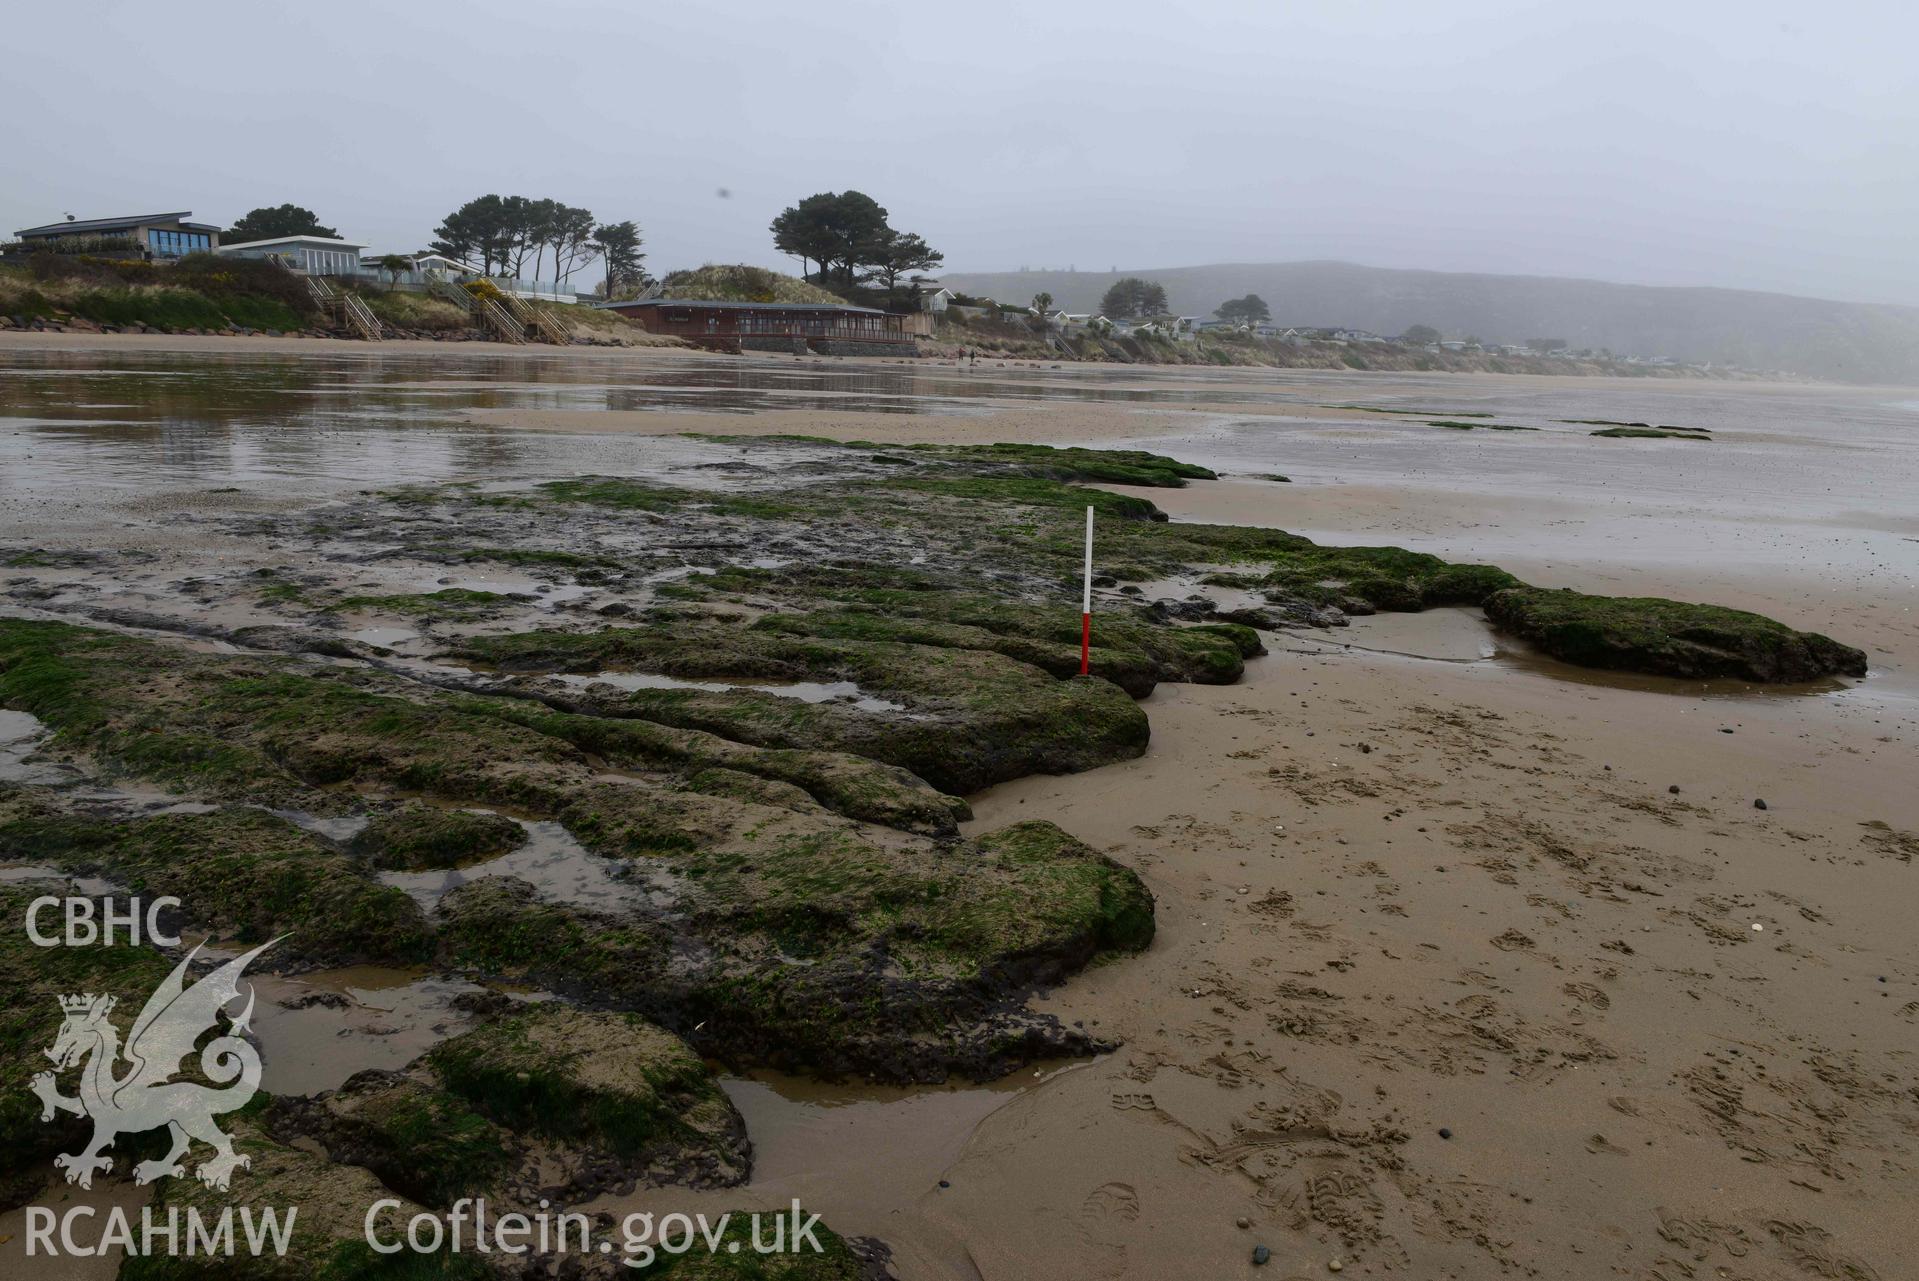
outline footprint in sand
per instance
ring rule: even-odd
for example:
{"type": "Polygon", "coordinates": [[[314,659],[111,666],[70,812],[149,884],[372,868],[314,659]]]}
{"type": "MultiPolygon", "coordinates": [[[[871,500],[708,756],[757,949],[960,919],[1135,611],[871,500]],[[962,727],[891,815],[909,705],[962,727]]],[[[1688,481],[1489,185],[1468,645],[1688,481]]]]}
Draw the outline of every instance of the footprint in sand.
{"type": "Polygon", "coordinates": [[[1609,1009],[1611,1002],[1610,996],[1595,985],[1581,982],[1569,982],[1563,986],[1562,991],[1571,998],[1599,1010],[1609,1009]]]}
{"type": "Polygon", "coordinates": [[[1378,1238],[1384,1207],[1367,1177],[1355,1170],[1322,1167],[1307,1174],[1304,1185],[1306,1207],[1314,1220],[1333,1231],[1349,1244],[1378,1238]]]}
{"type": "Polygon", "coordinates": [[[1798,1268],[1809,1275],[1834,1281],[1879,1281],[1880,1274],[1865,1263],[1837,1252],[1833,1247],[1831,1234],[1815,1225],[1775,1220],[1766,1222],[1766,1228],[1798,1268]]]}
{"type": "Polygon", "coordinates": [[[1110,1182],[1098,1186],[1083,1199],[1077,1218],[1077,1229],[1091,1266],[1086,1274],[1101,1277],[1118,1277],[1126,1271],[1126,1247],[1124,1242],[1129,1233],[1128,1226],[1138,1220],[1141,1212],[1138,1194],[1132,1185],[1121,1182],[1110,1182]]]}

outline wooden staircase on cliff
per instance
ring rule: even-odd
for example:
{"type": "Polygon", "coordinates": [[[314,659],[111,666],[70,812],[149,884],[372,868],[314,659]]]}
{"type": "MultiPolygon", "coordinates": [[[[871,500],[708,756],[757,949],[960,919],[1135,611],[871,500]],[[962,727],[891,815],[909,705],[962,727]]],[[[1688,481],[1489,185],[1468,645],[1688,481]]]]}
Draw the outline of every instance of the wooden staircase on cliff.
{"type": "Polygon", "coordinates": [[[303,276],[310,297],[325,316],[369,341],[381,341],[385,335],[378,319],[357,295],[334,289],[323,277],[303,276]]]}
{"type": "Polygon", "coordinates": [[[570,327],[553,309],[503,290],[495,298],[478,294],[438,274],[428,274],[428,290],[434,295],[462,307],[482,327],[502,341],[518,344],[534,341],[569,346],[573,339],[570,327]]]}
{"type": "Polygon", "coordinates": [[[526,338],[556,345],[570,345],[572,338],[571,329],[552,309],[530,300],[511,293],[502,293],[502,300],[507,310],[523,324],[526,338]]]}

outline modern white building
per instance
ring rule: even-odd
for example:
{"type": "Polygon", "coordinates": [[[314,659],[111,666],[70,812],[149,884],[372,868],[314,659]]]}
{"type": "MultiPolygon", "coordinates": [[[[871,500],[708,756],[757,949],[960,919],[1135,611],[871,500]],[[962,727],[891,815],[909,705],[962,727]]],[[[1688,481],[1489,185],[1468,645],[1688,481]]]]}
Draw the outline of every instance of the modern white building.
{"type": "Polygon", "coordinates": [[[299,235],[233,244],[221,244],[216,251],[221,255],[278,260],[297,271],[316,276],[341,276],[358,274],[361,270],[360,252],[366,245],[328,237],[299,235]]]}
{"type": "Polygon", "coordinates": [[[406,256],[410,257],[417,271],[436,271],[451,278],[466,275],[477,275],[475,271],[466,264],[436,253],[426,252],[406,256]]]}
{"type": "Polygon", "coordinates": [[[919,309],[924,312],[936,315],[943,313],[953,302],[955,294],[939,282],[932,280],[915,280],[914,286],[918,294],[919,309]]]}

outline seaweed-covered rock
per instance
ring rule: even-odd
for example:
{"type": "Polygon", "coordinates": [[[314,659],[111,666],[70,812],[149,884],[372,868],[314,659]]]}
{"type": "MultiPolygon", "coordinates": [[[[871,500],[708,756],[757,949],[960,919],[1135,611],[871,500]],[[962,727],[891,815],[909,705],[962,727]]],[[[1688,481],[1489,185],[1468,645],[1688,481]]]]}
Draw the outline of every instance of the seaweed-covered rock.
{"type": "Polygon", "coordinates": [[[1594,596],[1567,590],[1516,588],[1498,592],[1486,602],[1487,617],[1497,626],[1528,641],[1550,656],[1583,666],[1689,678],[1730,678],[1769,683],[1803,682],[1836,675],[1864,675],[1868,666],[1865,653],[1820,634],[1799,631],[1760,615],[1723,607],[1682,603],[1658,598],[1621,598],[1594,596]]]}
{"type": "Polygon", "coordinates": [[[379,868],[410,871],[456,868],[496,858],[521,846],[526,840],[526,830],[512,819],[493,813],[410,804],[377,815],[350,841],[349,850],[379,868]]]}
{"type": "Polygon", "coordinates": [[[360,1072],[339,1090],[311,1099],[281,1100],[273,1107],[269,1121],[281,1138],[313,1138],[337,1161],[368,1168],[388,1186],[425,1205],[444,1207],[470,1196],[526,1208],[541,1199],[575,1203],[609,1191],[630,1191],[637,1183],[727,1187],[744,1181],[751,1161],[743,1122],[697,1056],[677,1037],[633,1015],[589,1012],[554,1004],[524,1008],[443,1043],[404,1072],[360,1072]]]}
{"type": "Polygon", "coordinates": [[[445,961],[478,972],[529,982],[642,1014],[686,1036],[703,1052],[733,1061],[904,1080],[939,1080],[954,1071],[986,1080],[1027,1058],[1093,1049],[1086,1035],[1020,1009],[1025,994],[1075,973],[1099,955],[1142,949],[1153,937],[1152,899],[1137,875],[1045,822],[1018,824],[958,845],[882,848],[833,832],[767,833],[751,847],[705,848],[671,856],[690,889],[673,920],[639,918],[538,901],[525,881],[491,876],[457,889],[442,901],[437,919],[445,961]]]}
{"type": "Polygon", "coordinates": [[[104,873],[136,895],[177,897],[188,920],[238,942],[252,944],[283,934],[288,936],[265,963],[277,965],[296,958],[312,962],[416,962],[431,953],[431,933],[417,904],[402,892],[379,884],[362,865],[284,819],[254,808],[230,807],[206,813],[117,818],[62,814],[44,809],[28,817],[0,808],[0,856],[43,861],[74,873],[104,873]]]}
{"type": "MultiPolygon", "coordinates": [[[[212,1223],[226,1210],[255,1217],[272,1212],[283,1226],[295,1208],[284,1254],[269,1250],[256,1255],[242,1248],[231,1254],[177,1252],[130,1257],[120,1266],[119,1281],[487,1281],[497,1277],[526,1275],[519,1260],[511,1272],[496,1271],[491,1261],[473,1253],[378,1253],[364,1239],[369,1208],[382,1201],[399,1201],[382,1223],[403,1224],[424,1207],[403,1199],[366,1168],[336,1162],[308,1148],[278,1141],[265,1130],[258,1115],[239,1112],[225,1121],[238,1151],[250,1164],[232,1180],[229,1191],[215,1190],[192,1178],[166,1178],[155,1185],[154,1212],[163,1223],[171,1210],[197,1212],[203,1222],[212,1223]]],[[[243,1224],[236,1218],[234,1233],[240,1235],[243,1224]]]]}
{"type": "Polygon", "coordinates": [[[341,1088],[313,1099],[294,1098],[276,1101],[268,1113],[268,1124],[282,1138],[316,1140],[337,1163],[368,1169],[387,1187],[423,1205],[444,1207],[463,1197],[503,1194],[525,1157],[511,1135],[427,1079],[389,1071],[367,1071],[356,1074],[341,1088]]]}
{"type": "Polygon", "coordinates": [[[630,1179],[698,1186],[730,1186],[746,1180],[750,1159],[744,1122],[693,1050],[683,1040],[635,1015],[583,1011],[560,1005],[539,1004],[437,1045],[426,1060],[446,1090],[500,1126],[612,1156],[630,1179]]]}
{"type": "MultiPolygon", "coordinates": [[[[760,1211],[760,1241],[753,1240],[753,1212],[741,1210],[726,1214],[723,1230],[716,1227],[713,1248],[703,1239],[694,1241],[691,1248],[678,1253],[656,1252],[653,1261],[627,1273],[654,1281],[892,1281],[889,1249],[872,1238],[844,1238],[803,1211],[784,1212],[788,1224],[777,1232],[771,1220],[776,1212],[760,1211]],[[788,1238],[787,1229],[809,1228],[802,1242],[788,1238]]],[[[718,1223],[720,1215],[708,1215],[710,1223],[718,1223]]]]}
{"type": "Polygon", "coordinates": [[[826,807],[854,818],[939,834],[952,833],[967,807],[895,766],[843,752],[821,752],[809,745],[779,751],[669,725],[544,716],[517,700],[442,694],[378,672],[304,665],[288,658],[204,656],[139,638],[62,624],[0,619],[0,705],[32,712],[52,728],[55,752],[87,756],[96,770],[159,782],[193,796],[315,809],[336,805],[339,785],[427,794],[451,802],[551,807],[553,772],[585,772],[591,754],[613,746],[623,767],[669,773],[722,766],[800,786],[826,807]]]}
{"type": "MultiPolygon", "coordinates": [[[[862,821],[933,836],[951,836],[972,812],[963,799],[941,793],[911,771],[849,752],[799,748],[769,748],[737,742],[707,730],[668,725],[629,716],[615,718],[564,711],[590,701],[533,691],[527,699],[473,698],[457,704],[467,713],[512,721],[574,745],[619,767],[640,770],[684,770],[687,785],[701,791],[715,792],[714,771],[751,775],[768,782],[797,788],[825,809],[862,821]]],[[[791,804],[796,797],[777,788],[751,789],[744,784],[723,790],[738,796],[755,789],[766,803],[791,804]]]]}
{"type": "MultiPolygon", "coordinates": [[[[0,828],[19,850],[69,868],[101,868],[145,893],[177,893],[195,918],[246,939],[295,930],[284,955],[324,959],[417,960],[430,950],[455,968],[534,979],[602,1005],[638,1011],[738,1059],[914,1079],[1003,1072],[1026,1054],[1086,1048],[1091,1040],[1020,1012],[1023,997],[1107,952],[1140,944],[1138,927],[1113,928],[1114,903],[1151,904],[1133,873],[1057,832],[1014,848],[950,837],[964,804],[869,756],[747,744],[650,720],[560,712],[538,701],[416,688],[396,676],[271,656],[202,655],[79,628],[0,621],[0,695],[44,707],[56,750],[219,794],[328,805],[347,782],[359,796],[500,807],[559,822],[595,855],[628,863],[634,890],[593,911],[544,900],[525,882],[489,877],[448,895],[430,928],[409,895],[379,883],[366,861],[252,806],[124,820],[6,810],[0,828]],[[175,741],[213,730],[225,754],[182,772],[177,754],[141,748],[147,740],[175,741]],[[889,816],[896,830],[878,832],[846,814],[889,816]]],[[[976,717],[988,740],[971,747],[951,731],[914,740],[908,751],[932,755],[951,742],[964,769],[991,770],[997,753],[1022,753],[1028,761],[1075,761],[1091,750],[1074,738],[1105,715],[1143,735],[1144,718],[1130,699],[1105,681],[1061,681],[994,652],[932,650],[925,685],[976,717]]],[[[773,636],[778,646],[848,645],[773,636]]]]}
{"type": "Polygon", "coordinates": [[[756,746],[781,748],[824,747],[896,765],[948,792],[962,793],[1032,773],[1069,773],[1140,754],[1148,738],[1147,717],[1122,690],[1101,680],[1061,680],[997,652],[878,641],[823,639],[693,624],[565,632],[531,632],[471,638],[457,651],[461,657],[515,672],[596,672],[612,669],[651,671],[674,677],[801,681],[850,681],[870,693],[899,700],[904,712],[874,711],[838,702],[811,702],[745,688],[725,690],[686,688],[624,690],[609,684],[538,692],[550,705],[602,717],[630,717],[704,731],[756,746]]]}

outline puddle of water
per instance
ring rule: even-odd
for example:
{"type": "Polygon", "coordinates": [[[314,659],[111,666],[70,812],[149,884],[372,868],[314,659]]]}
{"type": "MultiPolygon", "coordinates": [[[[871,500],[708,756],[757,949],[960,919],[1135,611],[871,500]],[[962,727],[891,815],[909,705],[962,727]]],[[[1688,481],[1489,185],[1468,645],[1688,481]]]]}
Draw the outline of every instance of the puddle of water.
{"type": "Polygon", "coordinates": [[[754,1147],[753,1188],[792,1188],[805,1204],[826,1193],[905,1201],[935,1187],[941,1174],[958,1157],[968,1137],[986,1117],[1038,1080],[1029,1069],[991,1085],[916,1088],[840,1086],[767,1072],[723,1079],[721,1084],[743,1116],[754,1147]]]}
{"type": "Polygon", "coordinates": [[[1334,645],[1409,657],[1450,662],[1470,663],[1490,660],[1503,651],[1507,644],[1496,634],[1480,610],[1463,607],[1441,607],[1417,613],[1382,613],[1355,618],[1344,628],[1311,629],[1304,633],[1334,645]]]}
{"type": "Polygon", "coordinates": [[[75,893],[89,897],[101,897],[114,892],[118,887],[112,882],[104,879],[72,876],[50,865],[17,863],[0,865],[0,883],[13,883],[37,881],[61,882],[71,886],[75,893]]]}
{"type": "MultiPolygon", "coordinates": [[[[1103,588],[1099,594],[1109,598],[1148,603],[1168,599],[1180,602],[1196,596],[1210,601],[1222,612],[1267,608],[1269,604],[1264,595],[1256,591],[1205,584],[1199,581],[1197,575],[1166,578],[1123,584],[1122,588],[1138,588],[1138,593],[1103,588]]],[[[1220,570],[1238,569],[1243,573],[1246,567],[1225,567],[1220,570]]],[[[1199,574],[1214,572],[1206,567],[1200,567],[1199,574]]]]}
{"type": "MultiPolygon", "coordinates": [[[[796,1196],[809,1211],[824,1214],[840,1232],[878,1236],[918,1257],[946,1256],[951,1245],[940,1230],[926,1231],[920,1200],[937,1190],[940,1178],[958,1159],[980,1123],[1023,1091],[1088,1064],[1078,1060],[1027,1068],[991,1084],[902,1087],[831,1084],[770,1072],[724,1077],[720,1083],[743,1117],[753,1146],[753,1175],[746,1187],[699,1193],[680,1189],[644,1189],[585,1207],[620,1214],[634,1210],[738,1210],[744,1207],[785,1207],[796,1196]]],[[[954,1257],[955,1275],[966,1275],[963,1257],[954,1257]]]]}
{"type": "Polygon", "coordinates": [[[251,979],[259,992],[252,1023],[263,1061],[262,1089],[279,1094],[308,1094],[340,1087],[354,1073],[370,1069],[398,1070],[437,1043],[465,1029],[471,1019],[451,1006],[455,997],[484,989],[465,981],[406,970],[361,966],[307,974],[296,978],[262,975],[251,979]]]}
{"type": "Polygon", "coordinates": [[[598,684],[609,685],[628,691],[655,689],[689,689],[713,692],[752,691],[793,698],[810,703],[843,702],[865,712],[894,713],[907,711],[905,705],[866,693],[854,682],[778,682],[743,679],[725,682],[692,680],[649,673],[601,672],[593,674],[561,674],[555,678],[574,687],[588,687],[598,684]]]}
{"type": "Polygon", "coordinates": [[[0,709],[0,782],[49,786],[70,786],[80,781],[83,776],[72,767],[55,762],[36,761],[31,758],[48,733],[46,727],[30,713],[0,709]]]}
{"type": "Polygon", "coordinates": [[[320,835],[337,842],[348,842],[369,824],[370,818],[360,815],[327,817],[296,810],[269,809],[268,812],[303,829],[320,835]]]}
{"type": "Polygon", "coordinates": [[[419,633],[409,629],[386,627],[368,627],[348,633],[349,639],[372,646],[390,649],[397,648],[420,639],[419,633]]]}
{"type": "Polygon", "coordinates": [[[607,912],[669,910],[681,895],[678,877],[649,861],[608,859],[588,851],[558,822],[517,820],[527,833],[526,843],[506,855],[463,868],[414,872],[386,871],[379,874],[383,883],[406,891],[430,913],[444,896],[460,886],[488,876],[515,876],[532,884],[541,899],[607,912]]]}

